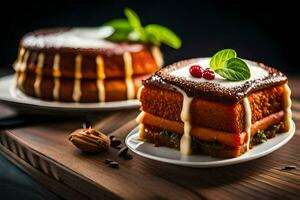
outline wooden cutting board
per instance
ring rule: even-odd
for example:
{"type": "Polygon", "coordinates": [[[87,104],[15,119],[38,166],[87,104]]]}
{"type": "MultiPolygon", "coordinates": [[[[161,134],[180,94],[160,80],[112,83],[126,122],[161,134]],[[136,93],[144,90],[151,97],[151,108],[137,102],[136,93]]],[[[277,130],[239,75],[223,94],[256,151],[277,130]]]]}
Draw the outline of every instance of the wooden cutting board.
{"type": "MultiPolygon", "coordinates": [[[[0,137],[0,152],[43,185],[60,196],[67,199],[85,199],[89,198],[96,199],[230,199],[253,198],[300,198],[300,122],[300,102],[294,100],[293,110],[294,118],[297,128],[294,138],[286,145],[268,156],[252,161],[231,166],[207,169],[196,169],[176,166],[146,159],[132,153],[133,160],[125,161],[117,156],[117,150],[111,148],[108,152],[97,154],[83,154],[68,141],[68,136],[73,130],[82,127],[83,120],[66,120],[59,122],[49,122],[26,127],[2,131],[0,137]],[[120,163],[120,169],[109,168],[103,161],[107,158],[112,158],[120,163]],[[286,165],[295,165],[297,169],[282,170],[286,165]]],[[[123,139],[136,125],[135,118],[139,111],[135,110],[102,113],[97,116],[89,116],[96,128],[106,133],[115,135],[123,139]]]]}

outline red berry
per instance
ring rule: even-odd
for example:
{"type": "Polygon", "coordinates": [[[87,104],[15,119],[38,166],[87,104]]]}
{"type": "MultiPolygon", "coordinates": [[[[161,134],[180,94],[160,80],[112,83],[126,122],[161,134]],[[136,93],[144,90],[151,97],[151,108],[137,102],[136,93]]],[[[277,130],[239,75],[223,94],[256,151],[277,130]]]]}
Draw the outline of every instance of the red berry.
{"type": "Polygon", "coordinates": [[[208,80],[213,80],[215,77],[215,73],[210,69],[208,68],[204,70],[203,74],[203,78],[207,79],[208,80]]]}
{"type": "Polygon", "coordinates": [[[214,73],[214,71],[210,68],[206,68],[205,71],[210,71],[208,72],[214,73]]]}
{"type": "Polygon", "coordinates": [[[194,65],[189,68],[189,73],[190,71],[191,76],[198,78],[201,78],[203,73],[203,68],[199,65],[194,65]]]}

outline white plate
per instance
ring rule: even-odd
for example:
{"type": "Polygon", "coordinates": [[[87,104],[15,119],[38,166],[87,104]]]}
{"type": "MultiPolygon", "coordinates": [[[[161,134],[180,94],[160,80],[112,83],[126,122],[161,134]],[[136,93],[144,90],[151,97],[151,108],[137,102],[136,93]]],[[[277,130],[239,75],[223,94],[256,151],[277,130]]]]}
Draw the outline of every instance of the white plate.
{"type": "Polygon", "coordinates": [[[34,109],[42,111],[47,111],[51,110],[52,111],[67,112],[71,111],[72,112],[89,112],[93,111],[114,110],[136,108],[140,106],[139,100],[128,100],[111,102],[95,103],[81,103],[67,102],[47,101],[32,97],[28,96],[24,94],[14,86],[14,75],[10,75],[0,78],[0,101],[5,104],[24,110],[25,109],[34,109]]]}
{"type": "Polygon", "coordinates": [[[266,155],[271,153],[281,147],[289,141],[293,136],[295,132],[295,125],[293,121],[290,131],[287,133],[283,133],[276,135],[276,137],[272,138],[261,144],[257,145],[252,149],[246,153],[239,157],[235,158],[230,158],[226,159],[222,158],[216,158],[204,155],[196,155],[182,156],[178,150],[166,147],[154,147],[154,144],[144,142],[139,139],[139,134],[138,132],[139,126],[132,130],[127,136],[125,141],[128,147],[134,152],[143,157],[167,163],[184,166],[190,167],[205,168],[217,167],[231,165],[248,161],[259,158],[266,155]]]}

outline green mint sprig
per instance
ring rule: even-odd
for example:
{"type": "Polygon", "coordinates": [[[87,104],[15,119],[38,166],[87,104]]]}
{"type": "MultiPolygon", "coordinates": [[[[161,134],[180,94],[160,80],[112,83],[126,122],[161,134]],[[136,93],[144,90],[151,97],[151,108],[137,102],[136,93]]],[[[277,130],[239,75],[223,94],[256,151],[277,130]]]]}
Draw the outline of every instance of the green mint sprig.
{"type": "Polygon", "coordinates": [[[175,49],[179,49],[182,44],[181,39],[172,31],[166,27],[161,25],[153,24],[146,25],[144,28],[142,25],[139,17],[131,8],[127,8],[123,11],[127,19],[115,19],[108,22],[103,25],[106,26],[112,27],[114,31],[106,39],[113,41],[133,41],[147,43],[151,43],[157,45],[165,44],[175,49]]]}
{"type": "Polygon", "coordinates": [[[241,59],[237,57],[237,53],[234,50],[230,49],[224,49],[214,54],[214,55],[211,59],[210,63],[210,67],[218,74],[224,78],[233,81],[238,81],[245,80],[249,79],[251,75],[250,70],[246,63],[241,59]]]}

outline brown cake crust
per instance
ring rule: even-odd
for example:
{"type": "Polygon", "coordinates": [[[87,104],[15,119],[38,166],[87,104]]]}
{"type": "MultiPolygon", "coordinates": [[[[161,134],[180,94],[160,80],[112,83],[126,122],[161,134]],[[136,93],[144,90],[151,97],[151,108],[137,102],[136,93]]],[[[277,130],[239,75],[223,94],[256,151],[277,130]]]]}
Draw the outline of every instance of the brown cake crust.
{"type": "MultiPolygon", "coordinates": [[[[233,103],[227,103],[207,100],[200,98],[194,98],[191,104],[191,121],[193,125],[201,126],[220,130],[233,133],[241,133],[244,129],[244,110],[241,102],[233,103]]],[[[180,114],[182,109],[183,96],[176,91],[152,87],[144,86],[140,95],[140,100],[142,105],[141,109],[146,112],[163,118],[176,121],[181,122],[180,114]]],[[[248,96],[252,113],[252,123],[253,123],[273,113],[283,110],[283,100],[282,98],[284,90],[282,85],[271,87],[258,91],[254,92],[248,96]]]]}
{"type": "Polygon", "coordinates": [[[165,89],[174,91],[176,90],[173,85],[181,89],[190,97],[199,97],[203,99],[221,102],[234,103],[239,101],[243,98],[247,96],[256,91],[273,86],[282,85],[287,82],[287,77],[282,73],[276,69],[257,62],[247,61],[254,65],[257,65],[264,69],[268,72],[268,75],[263,78],[259,79],[249,80],[244,83],[238,87],[226,88],[221,85],[210,82],[198,83],[188,80],[182,77],[178,77],[170,75],[170,73],[177,69],[188,66],[195,63],[199,61],[204,58],[195,58],[181,61],[165,67],[157,72],[152,76],[143,82],[143,85],[150,87],[165,89]]]}

